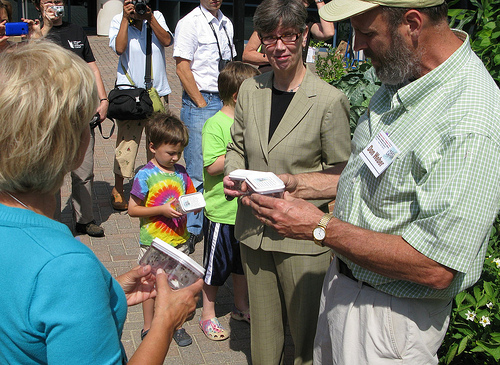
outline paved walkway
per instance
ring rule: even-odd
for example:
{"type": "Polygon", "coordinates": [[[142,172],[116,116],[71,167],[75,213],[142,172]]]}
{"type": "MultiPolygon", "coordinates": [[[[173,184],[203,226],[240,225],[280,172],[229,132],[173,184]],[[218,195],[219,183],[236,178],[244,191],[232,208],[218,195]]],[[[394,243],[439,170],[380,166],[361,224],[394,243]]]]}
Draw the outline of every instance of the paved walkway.
{"type": "MultiPolygon", "coordinates": [[[[129,217],[127,213],[113,210],[110,203],[110,193],[115,180],[112,170],[116,135],[105,141],[100,135],[96,135],[95,155],[94,212],[96,220],[104,227],[106,236],[102,238],[92,238],[85,235],[79,236],[82,241],[91,248],[103,263],[115,276],[125,272],[136,265],[139,243],[139,223],[138,218],[129,217]]],[[[193,320],[185,324],[186,331],[193,337],[193,344],[180,349],[173,341],[165,362],[171,365],[178,364],[250,364],[250,334],[249,325],[230,319],[233,292],[231,279],[226,284],[219,289],[216,305],[216,313],[222,324],[232,331],[229,340],[218,342],[207,339],[199,328],[198,323],[201,310],[201,300],[193,320]]],[[[90,36],[89,39],[106,87],[108,91],[114,86],[118,56],[108,47],[108,37],[90,36]]],[[[140,343],[140,331],[143,322],[141,305],[130,308],[122,337],[122,341],[129,356],[133,353],[140,343]]],[[[181,86],[175,71],[175,63],[172,57],[172,48],[168,47],[166,53],[168,79],[173,91],[169,98],[170,107],[173,112],[179,114],[181,103],[181,86]]],[[[72,228],[74,224],[69,200],[70,190],[70,182],[67,178],[62,189],[63,208],[62,221],[72,228]]],[[[293,346],[290,336],[286,338],[286,364],[293,363],[293,346]]],[[[140,149],[136,164],[137,170],[146,163],[145,147],[140,149]]],[[[200,265],[202,261],[203,242],[196,245],[196,251],[192,256],[200,265]]],[[[127,199],[133,181],[125,181],[125,191],[127,199]]],[[[104,121],[105,134],[109,133],[110,121],[104,121]]]]}

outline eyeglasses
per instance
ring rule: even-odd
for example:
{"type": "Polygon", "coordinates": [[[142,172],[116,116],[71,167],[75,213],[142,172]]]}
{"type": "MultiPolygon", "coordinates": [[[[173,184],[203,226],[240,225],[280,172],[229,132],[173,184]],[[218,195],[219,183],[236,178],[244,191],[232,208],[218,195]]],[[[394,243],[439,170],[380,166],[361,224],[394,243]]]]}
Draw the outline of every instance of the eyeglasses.
{"type": "Polygon", "coordinates": [[[294,33],[292,34],[284,34],[280,36],[268,36],[260,37],[261,42],[266,46],[275,46],[279,38],[284,44],[291,44],[295,43],[298,38],[302,33],[294,33]]]}

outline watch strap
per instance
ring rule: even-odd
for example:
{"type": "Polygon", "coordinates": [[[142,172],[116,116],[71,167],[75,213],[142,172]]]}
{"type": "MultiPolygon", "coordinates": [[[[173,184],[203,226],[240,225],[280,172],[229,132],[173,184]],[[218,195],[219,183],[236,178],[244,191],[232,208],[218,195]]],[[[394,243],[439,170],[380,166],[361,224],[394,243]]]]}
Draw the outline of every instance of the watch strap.
{"type": "Polygon", "coordinates": [[[327,213],[321,218],[318,224],[318,226],[322,227],[326,229],[327,226],[330,220],[333,218],[333,214],[329,213],[327,213]]]}
{"type": "MultiPolygon", "coordinates": [[[[329,222],[333,217],[333,214],[329,213],[326,213],[320,220],[318,223],[317,227],[314,229],[320,228],[325,232],[325,238],[326,236],[326,228],[329,222]]],[[[315,244],[320,245],[318,246],[324,247],[323,243],[324,239],[320,240],[316,239],[314,236],[314,230],[313,231],[313,237],[315,244]]]]}

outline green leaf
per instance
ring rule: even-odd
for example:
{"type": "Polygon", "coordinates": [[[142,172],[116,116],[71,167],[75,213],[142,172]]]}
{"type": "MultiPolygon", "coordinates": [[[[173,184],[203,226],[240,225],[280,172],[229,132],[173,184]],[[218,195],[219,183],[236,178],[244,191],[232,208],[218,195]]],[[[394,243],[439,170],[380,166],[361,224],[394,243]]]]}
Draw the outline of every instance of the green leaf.
{"type": "Polygon", "coordinates": [[[496,55],[495,56],[493,61],[495,65],[500,65],[500,53],[496,55]]]}
{"type": "Polygon", "coordinates": [[[496,25],[494,21],[490,21],[492,22],[489,22],[483,25],[483,28],[487,30],[488,30],[492,31],[491,30],[495,29],[496,25]]]}
{"type": "Polygon", "coordinates": [[[485,48],[490,46],[492,43],[491,44],[491,40],[488,36],[487,38],[482,38],[479,43],[478,46],[479,47],[485,48]]]}
{"type": "Polygon", "coordinates": [[[486,280],[483,284],[484,289],[486,293],[489,297],[493,297],[494,295],[494,291],[491,282],[486,282],[486,280]]]}
{"type": "Polygon", "coordinates": [[[445,360],[445,361],[447,365],[451,363],[455,357],[457,352],[458,346],[456,343],[453,343],[450,347],[446,355],[445,360]]]}
{"type": "Polygon", "coordinates": [[[475,300],[477,304],[477,300],[478,302],[482,296],[483,295],[481,290],[478,286],[474,286],[473,291],[475,300]]]}
{"type": "Polygon", "coordinates": [[[496,344],[492,344],[481,341],[477,341],[477,345],[485,350],[485,352],[489,353],[492,357],[493,356],[496,361],[499,361],[500,359],[500,347],[496,344]]]}
{"type": "Polygon", "coordinates": [[[476,305],[477,302],[476,301],[472,295],[467,292],[466,293],[466,300],[471,304],[476,305]]]}
{"type": "Polygon", "coordinates": [[[455,298],[455,302],[458,307],[462,304],[466,297],[466,293],[465,291],[461,291],[455,298]]]}
{"type": "Polygon", "coordinates": [[[486,305],[490,300],[490,299],[487,295],[483,295],[479,300],[477,304],[477,307],[482,307],[486,305]]]}
{"type": "Polygon", "coordinates": [[[460,354],[466,349],[468,341],[469,341],[469,336],[465,336],[460,342],[458,349],[457,354],[460,354]]]}
{"type": "Polygon", "coordinates": [[[486,352],[485,351],[485,349],[484,348],[480,346],[477,346],[475,347],[469,351],[473,352],[480,353],[486,352]]]}
{"type": "Polygon", "coordinates": [[[500,333],[496,332],[492,332],[491,334],[490,332],[490,335],[492,339],[493,340],[499,343],[500,343],[500,333]]]}

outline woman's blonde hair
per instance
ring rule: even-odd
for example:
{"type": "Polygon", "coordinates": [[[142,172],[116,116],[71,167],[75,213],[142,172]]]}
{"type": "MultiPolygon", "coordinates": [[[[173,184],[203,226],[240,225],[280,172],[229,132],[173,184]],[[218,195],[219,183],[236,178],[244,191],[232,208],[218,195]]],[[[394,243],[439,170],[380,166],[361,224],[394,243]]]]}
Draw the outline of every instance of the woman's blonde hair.
{"type": "Polygon", "coordinates": [[[0,145],[2,149],[0,156],[0,191],[53,193],[59,189],[66,173],[74,169],[84,128],[89,128],[89,122],[97,107],[97,93],[94,76],[88,65],[75,54],[53,43],[46,41],[36,41],[12,49],[0,54],[0,145]]]}

